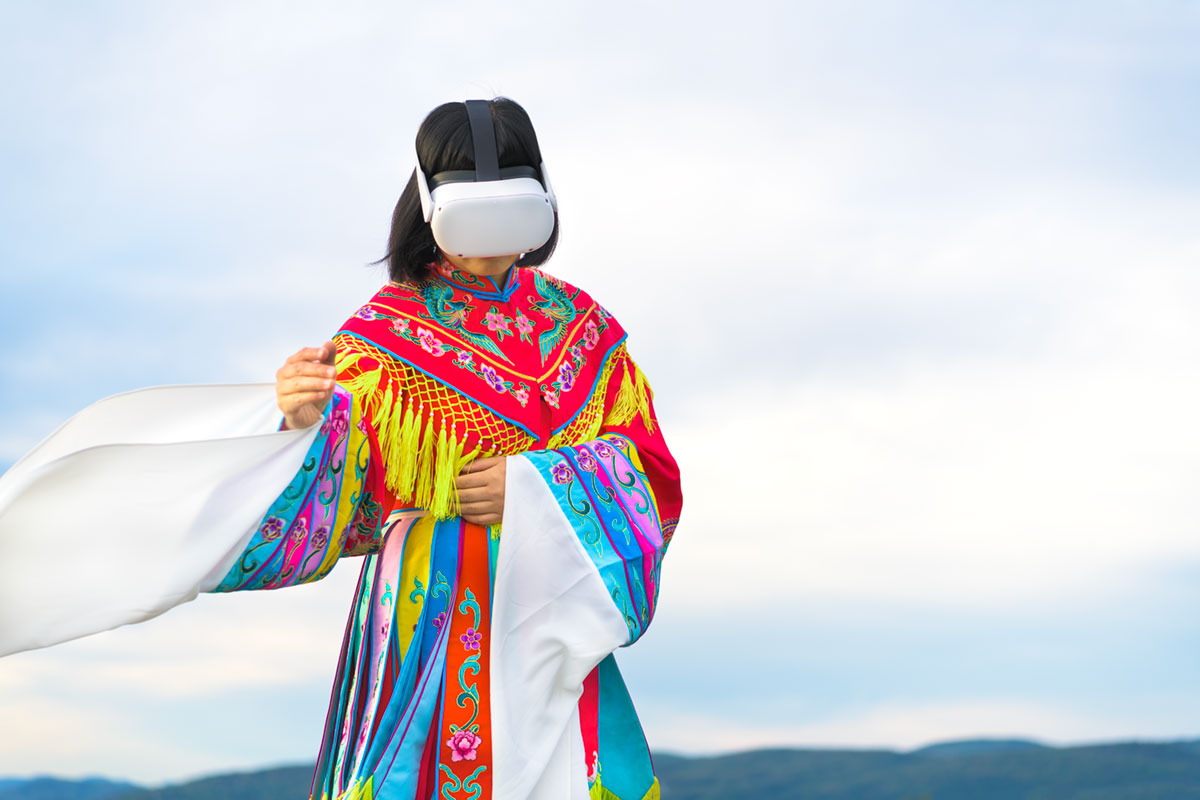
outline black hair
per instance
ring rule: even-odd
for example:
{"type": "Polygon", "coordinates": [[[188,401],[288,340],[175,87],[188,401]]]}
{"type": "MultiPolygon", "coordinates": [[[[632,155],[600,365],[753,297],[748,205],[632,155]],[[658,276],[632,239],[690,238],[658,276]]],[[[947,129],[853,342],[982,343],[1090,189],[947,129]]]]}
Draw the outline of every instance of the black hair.
{"type": "MultiPolygon", "coordinates": [[[[421,283],[429,277],[428,265],[436,259],[437,250],[430,226],[423,218],[415,169],[397,202],[393,215],[386,256],[375,263],[387,262],[390,279],[396,282],[421,283]]],[[[466,105],[462,102],[449,102],[434,108],[423,121],[416,135],[416,153],[427,177],[448,170],[475,170],[473,143],[466,105]]],[[[508,98],[498,97],[489,101],[498,148],[499,167],[522,166],[540,167],[542,158],[535,131],[527,113],[519,104],[508,98]]],[[[549,259],[556,246],[559,233],[558,215],[556,211],[554,226],[549,240],[538,249],[524,254],[517,262],[518,267],[539,266],[549,259]]]]}

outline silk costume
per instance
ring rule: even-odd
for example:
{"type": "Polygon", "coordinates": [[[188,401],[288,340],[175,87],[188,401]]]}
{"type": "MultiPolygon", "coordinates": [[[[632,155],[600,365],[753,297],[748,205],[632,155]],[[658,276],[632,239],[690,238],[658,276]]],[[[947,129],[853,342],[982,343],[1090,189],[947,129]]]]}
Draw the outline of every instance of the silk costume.
{"type": "MultiPolygon", "coordinates": [[[[656,422],[650,388],[625,348],[625,333],[616,320],[582,291],[536,269],[512,267],[501,282],[461,272],[440,261],[423,284],[387,284],[333,337],[338,348],[336,388],[319,424],[285,444],[298,468],[247,532],[208,561],[209,570],[166,600],[153,598],[163,609],[203,591],[222,592],[282,587],[321,579],[343,556],[366,555],[349,614],[310,795],[314,800],[495,798],[543,800],[586,797],[637,800],[659,796],[648,749],[611,651],[639,639],[654,615],[661,564],[681,507],[678,472],[656,422]],[[460,518],[453,478],[473,460],[490,455],[520,456],[508,459],[504,524],[484,529],[460,518]]],[[[278,486],[281,470],[274,458],[262,470],[278,486]]],[[[0,510],[0,553],[5,546],[5,510],[0,510]]]]}

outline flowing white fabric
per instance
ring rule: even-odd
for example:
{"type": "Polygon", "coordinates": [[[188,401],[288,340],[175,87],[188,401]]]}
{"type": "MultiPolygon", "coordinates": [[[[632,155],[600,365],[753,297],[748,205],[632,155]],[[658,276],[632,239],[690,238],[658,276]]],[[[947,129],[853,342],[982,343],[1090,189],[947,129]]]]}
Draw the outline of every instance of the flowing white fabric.
{"type": "Polygon", "coordinates": [[[154,617],[215,587],[242,551],[263,515],[298,472],[319,427],[281,432],[273,383],[153,387],[107,398],[78,413],[0,477],[0,656],[45,646],[154,617]]]}
{"type": "Polygon", "coordinates": [[[627,625],[611,599],[601,577],[537,469],[526,458],[514,457],[506,461],[505,504],[493,591],[490,664],[494,800],[587,800],[588,784],[577,706],[585,677],[605,657],[630,638],[627,625]]]}

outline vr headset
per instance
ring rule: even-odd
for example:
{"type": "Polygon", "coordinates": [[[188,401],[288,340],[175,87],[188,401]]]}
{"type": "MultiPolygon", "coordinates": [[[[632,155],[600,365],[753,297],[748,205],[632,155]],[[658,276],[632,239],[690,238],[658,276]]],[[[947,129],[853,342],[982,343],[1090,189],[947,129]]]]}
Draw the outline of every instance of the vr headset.
{"type": "Polygon", "coordinates": [[[543,163],[537,168],[522,166],[499,168],[497,143],[488,100],[466,100],[466,104],[472,136],[476,169],[444,171],[427,177],[417,159],[416,175],[424,220],[430,224],[435,241],[444,252],[462,257],[488,257],[529,252],[538,249],[548,241],[553,231],[557,202],[543,163]]]}

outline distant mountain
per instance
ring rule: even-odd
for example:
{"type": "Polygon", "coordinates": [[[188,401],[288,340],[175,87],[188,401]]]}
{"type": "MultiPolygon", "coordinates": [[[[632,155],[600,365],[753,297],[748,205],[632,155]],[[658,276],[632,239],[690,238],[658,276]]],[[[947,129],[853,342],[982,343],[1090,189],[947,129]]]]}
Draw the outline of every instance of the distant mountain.
{"type": "MultiPolygon", "coordinates": [[[[691,757],[660,753],[653,758],[666,800],[969,800],[1200,800],[1200,742],[1132,743],[1059,748],[1024,740],[970,740],[940,743],[907,753],[885,750],[758,750],[719,756],[691,757]]],[[[312,766],[295,766],[209,777],[176,785],[148,789],[101,781],[58,781],[46,778],[8,783],[0,778],[0,800],[302,800],[307,797],[312,766]],[[87,783],[121,787],[116,793],[87,793],[108,791],[104,786],[86,787],[87,783]],[[35,793],[57,788],[58,794],[35,793]]]]}
{"type": "Polygon", "coordinates": [[[0,800],[111,800],[114,796],[142,788],[133,783],[112,781],[99,778],[72,780],[58,779],[46,775],[28,779],[0,779],[0,800]]]}
{"type": "Polygon", "coordinates": [[[911,752],[912,754],[930,757],[954,757],[987,753],[1009,752],[1021,750],[1044,749],[1045,745],[1030,740],[1014,739],[974,739],[931,744],[911,752]]]}

